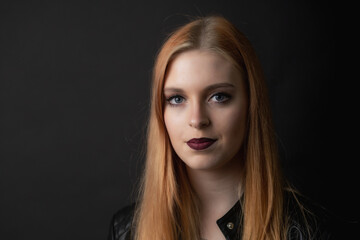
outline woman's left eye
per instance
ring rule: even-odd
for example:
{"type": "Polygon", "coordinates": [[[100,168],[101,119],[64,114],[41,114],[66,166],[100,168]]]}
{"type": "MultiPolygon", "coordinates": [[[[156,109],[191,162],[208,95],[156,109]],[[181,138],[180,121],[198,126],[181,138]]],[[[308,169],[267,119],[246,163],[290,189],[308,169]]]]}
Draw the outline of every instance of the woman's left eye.
{"type": "Polygon", "coordinates": [[[211,98],[213,100],[216,102],[217,102],[221,103],[226,101],[230,99],[231,97],[230,95],[223,93],[218,93],[214,94],[211,98]]]}

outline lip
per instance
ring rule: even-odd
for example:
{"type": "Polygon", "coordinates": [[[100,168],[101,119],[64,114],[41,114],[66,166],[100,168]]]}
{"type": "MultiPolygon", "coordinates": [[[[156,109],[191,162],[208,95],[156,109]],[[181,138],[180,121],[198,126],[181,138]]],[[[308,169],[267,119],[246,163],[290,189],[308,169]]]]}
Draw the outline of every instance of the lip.
{"type": "Polygon", "coordinates": [[[191,148],[195,150],[203,150],[211,146],[216,140],[217,139],[203,138],[193,138],[187,142],[187,145],[191,148]]]}

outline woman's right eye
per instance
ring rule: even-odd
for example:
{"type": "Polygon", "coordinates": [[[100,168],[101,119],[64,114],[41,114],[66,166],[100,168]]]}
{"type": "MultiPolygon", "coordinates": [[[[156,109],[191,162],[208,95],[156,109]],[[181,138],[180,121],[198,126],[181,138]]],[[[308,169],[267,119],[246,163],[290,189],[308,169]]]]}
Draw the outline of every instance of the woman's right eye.
{"type": "Polygon", "coordinates": [[[175,106],[180,104],[183,103],[184,99],[182,96],[176,95],[174,96],[172,96],[166,99],[166,100],[171,106],[175,106]]]}

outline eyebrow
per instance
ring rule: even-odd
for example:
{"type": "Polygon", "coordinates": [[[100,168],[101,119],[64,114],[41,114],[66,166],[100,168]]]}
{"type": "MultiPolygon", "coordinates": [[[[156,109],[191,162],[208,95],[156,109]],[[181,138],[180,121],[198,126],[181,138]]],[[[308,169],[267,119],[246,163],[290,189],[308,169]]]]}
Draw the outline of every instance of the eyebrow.
{"type": "MultiPolygon", "coordinates": [[[[235,88],[235,86],[233,84],[229,83],[219,83],[211,85],[210,85],[205,88],[205,91],[209,91],[219,88],[227,87],[228,88],[235,88]]],[[[169,92],[167,91],[171,92],[180,93],[184,92],[183,89],[179,88],[167,87],[169,88],[164,88],[164,92],[169,92]]]]}

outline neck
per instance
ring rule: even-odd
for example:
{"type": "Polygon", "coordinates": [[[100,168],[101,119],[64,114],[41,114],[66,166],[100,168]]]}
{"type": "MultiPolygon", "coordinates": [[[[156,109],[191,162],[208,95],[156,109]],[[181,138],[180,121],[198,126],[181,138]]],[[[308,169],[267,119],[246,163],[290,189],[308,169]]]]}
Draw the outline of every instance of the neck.
{"type": "Polygon", "coordinates": [[[187,169],[190,181],[200,201],[200,215],[210,217],[209,214],[211,214],[211,218],[220,218],[238,201],[241,191],[240,185],[241,181],[241,168],[239,159],[233,159],[231,162],[220,168],[209,170],[205,170],[187,169]]]}

